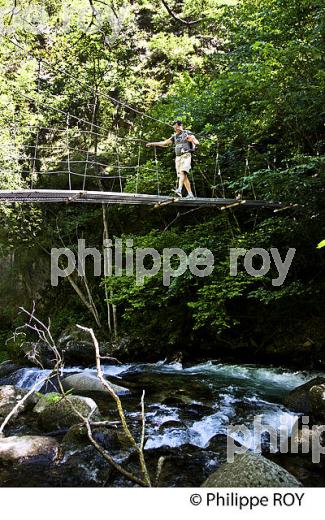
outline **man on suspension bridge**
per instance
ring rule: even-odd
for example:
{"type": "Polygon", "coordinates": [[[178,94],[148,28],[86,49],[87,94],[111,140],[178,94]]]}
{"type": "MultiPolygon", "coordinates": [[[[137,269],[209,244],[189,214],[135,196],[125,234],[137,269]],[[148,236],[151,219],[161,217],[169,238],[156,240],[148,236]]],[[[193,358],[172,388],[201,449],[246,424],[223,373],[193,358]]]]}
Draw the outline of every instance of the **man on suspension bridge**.
{"type": "Polygon", "coordinates": [[[184,130],[182,122],[183,121],[177,120],[173,122],[175,133],[166,141],[146,143],[147,148],[156,146],[161,147],[166,147],[174,143],[176,157],[175,161],[177,176],[179,180],[178,188],[174,190],[178,197],[182,197],[182,190],[184,185],[188,193],[186,198],[194,198],[191,187],[190,181],[188,175],[191,168],[192,154],[199,142],[196,138],[193,133],[187,130],[184,130]]]}

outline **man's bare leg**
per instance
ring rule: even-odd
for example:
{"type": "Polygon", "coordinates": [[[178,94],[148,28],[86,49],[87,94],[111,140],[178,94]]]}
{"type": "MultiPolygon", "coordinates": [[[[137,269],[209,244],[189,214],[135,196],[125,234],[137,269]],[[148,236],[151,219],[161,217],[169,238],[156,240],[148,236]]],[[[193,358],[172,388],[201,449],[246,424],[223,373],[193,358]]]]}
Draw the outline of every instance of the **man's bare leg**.
{"type": "Polygon", "coordinates": [[[186,187],[185,180],[186,182],[186,177],[187,177],[185,172],[180,172],[179,175],[179,184],[178,188],[180,192],[181,191],[184,185],[184,183],[186,187]]]}
{"type": "Polygon", "coordinates": [[[182,172],[184,175],[184,179],[183,183],[186,189],[189,194],[192,193],[191,184],[189,179],[187,175],[187,174],[188,173],[182,172]]]}

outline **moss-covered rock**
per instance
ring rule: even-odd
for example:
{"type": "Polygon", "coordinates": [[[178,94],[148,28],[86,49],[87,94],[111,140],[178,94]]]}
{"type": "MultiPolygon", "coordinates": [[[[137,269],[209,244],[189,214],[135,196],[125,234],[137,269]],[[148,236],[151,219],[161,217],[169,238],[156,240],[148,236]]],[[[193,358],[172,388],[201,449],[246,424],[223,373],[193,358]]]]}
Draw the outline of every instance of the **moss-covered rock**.
{"type": "Polygon", "coordinates": [[[78,413],[87,418],[91,414],[93,420],[99,417],[99,412],[96,403],[91,399],[87,397],[77,396],[67,396],[58,401],[53,402],[49,401],[39,415],[38,422],[40,428],[47,432],[59,430],[64,428],[68,428],[72,425],[82,423],[82,419],[79,417],[78,413]]]}
{"type": "Polygon", "coordinates": [[[50,404],[60,401],[62,399],[62,395],[58,393],[54,392],[53,392],[42,395],[39,395],[39,399],[37,403],[33,409],[33,412],[37,414],[41,414],[50,404]]]}
{"type": "Polygon", "coordinates": [[[292,475],[283,468],[260,455],[251,452],[247,452],[243,454],[236,454],[233,463],[227,462],[221,465],[216,472],[212,473],[202,485],[201,487],[300,487],[301,483],[292,475]]]}

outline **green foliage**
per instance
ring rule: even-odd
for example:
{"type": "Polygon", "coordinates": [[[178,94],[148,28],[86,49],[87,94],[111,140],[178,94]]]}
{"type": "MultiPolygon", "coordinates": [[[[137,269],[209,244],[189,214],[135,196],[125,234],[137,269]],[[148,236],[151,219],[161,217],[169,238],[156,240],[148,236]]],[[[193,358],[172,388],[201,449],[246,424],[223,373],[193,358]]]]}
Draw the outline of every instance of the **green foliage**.
{"type": "Polygon", "coordinates": [[[9,357],[6,346],[7,333],[5,332],[1,332],[0,335],[0,363],[8,359],[9,357]]]}
{"type": "Polygon", "coordinates": [[[43,400],[49,404],[51,404],[59,402],[61,399],[62,401],[62,395],[54,393],[50,393],[46,395],[42,394],[39,392],[35,392],[35,394],[38,398],[43,400]]]}
{"type": "MultiPolygon", "coordinates": [[[[198,22],[189,26],[170,16],[163,4],[146,0],[127,2],[120,0],[110,5],[95,1],[95,16],[88,1],[72,1],[69,20],[64,18],[64,1],[18,0],[18,13],[28,6],[28,22],[40,29],[34,33],[20,22],[19,14],[10,15],[13,2],[4,0],[0,3],[9,11],[3,20],[9,36],[3,36],[0,54],[0,189],[28,188],[32,179],[36,188],[68,188],[68,177],[59,173],[67,167],[69,138],[73,168],[72,188],[82,189],[87,151],[101,164],[88,164],[86,189],[97,190],[157,193],[157,179],[161,193],[169,194],[175,183],[173,149],[145,149],[144,142],[169,138],[173,130],[159,121],[141,116],[141,112],[165,122],[180,116],[200,140],[195,159],[193,173],[198,195],[232,197],[239,192],[245,197],[281,201],[296,207],[269,215],[267,211],[229,210],[217,213],[214,208],[190,213],[167,206],[155,212],[148,208],[109,207],[107,222],[110,236],[134,240],[135,247],[155,247],[161,254],[166,247],[181,247],[188,253],[198,247],[208,247],[215,256],[214,274],[203,280],[187,272],[164,288],[161,273],[138,286],[132,276],[99,280],[93,277],[90,260],[87,264],[88,287],[104,324],[107,312],[105,294],[109,294],[109,302],[117,306],[119,331],[148,343],[177,346],[227,336],[272,328],[274,321],[300,321],[299,308],[322,315],[324,289],[322,252],[314,250],[323,248],[324,224],[324,104],[325,78],[322,61],[324,53],[324,7],[320,0],[301,0],[289,3],[282,0],[204,0],[167,3],[179,19],[198,22]],[[284,287],[272,287],[273,268],[264,278],[250,278],[240,266],[238,277],[229,276],[229,251],[230,247],[277,247],[283,255],[290,246],[298,250],[284,287]],[[66,129],[66,113],[95,123],[97,131],[90,135],[88,124],[70,117],[68,133],[48,128],[66,129]],[[94,93],[99,93],[99,102],[94,111],[94,93]],[[37,140],[38,156],[32,155],[37,140]],[[12,44],[11,31],[19,46],[12,44]],[[112,102],[112,96],[123,104],[112,102]]],[[[56,335],[76,321],[94,323],[65,279],[57,289],[49,288],[50,249],[64,246],[77,253],[77,238],[85,238],[87,246],[102,249],[103,217],[101,206],[0,206],[0,256],[3,275],[0,280],[1,326],[5,331],[14,325],[18,306],[36,301],[45,320],[51,315],[56,335]]]]}
{"type": "Polygon", "coordinates": [[[3,332],[2,336],[4,348],[4,355],[5,359],[9,359],[19,364],[22,358],[24,358],[23,350],[23,346],[26,339],[26,334],[20,334],[14,337],[13,338],[12,332],[11,334],[9,330],[4,333],[3,332]]]}

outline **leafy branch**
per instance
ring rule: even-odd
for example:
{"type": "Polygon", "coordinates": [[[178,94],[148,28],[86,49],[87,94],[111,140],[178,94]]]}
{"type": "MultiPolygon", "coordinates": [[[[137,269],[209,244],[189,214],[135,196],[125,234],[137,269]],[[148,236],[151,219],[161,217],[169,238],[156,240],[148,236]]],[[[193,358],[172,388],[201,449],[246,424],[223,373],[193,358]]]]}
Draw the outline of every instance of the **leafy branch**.
{"type": "Polygon", "coordinates": [[[171,17],[173,18],[178,22],[182,23],[184,25],[188,26],[192,26],[197,24],[205,20],[205,18],[201,18],[197,20],[193,21],[188,21],[181,18],[176,15],[169,6],[167,2],[164,0],[160,0],[162,1],[162,3],[171,17]]]}

